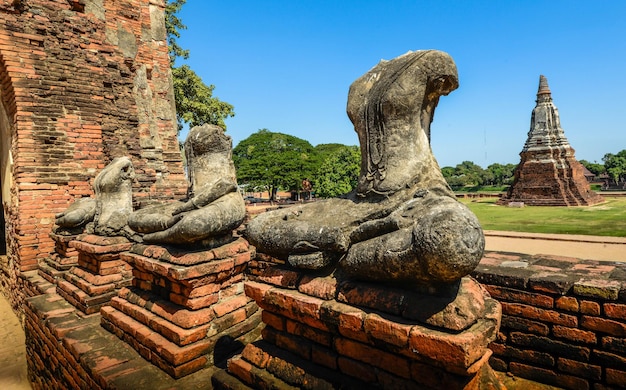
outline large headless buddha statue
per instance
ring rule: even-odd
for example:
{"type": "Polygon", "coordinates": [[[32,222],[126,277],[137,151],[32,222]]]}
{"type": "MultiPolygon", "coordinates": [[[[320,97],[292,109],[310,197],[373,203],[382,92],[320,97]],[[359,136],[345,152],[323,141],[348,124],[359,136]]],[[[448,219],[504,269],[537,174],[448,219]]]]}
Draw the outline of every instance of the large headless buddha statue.
{"type": "Polygon", "coordinates": [[[190,182],[188,200],[143,208],[131,214],[128,223],[130,228],[143,235],[143,241],[149,243],[177,244],[182,245],[193,243],[204,245],[214,245],[210,241],[219,241],[223,238],[228,239],[232,236],[231,232],[241,224],[245,216],[245,206],[242,195],[238,192],[234,166],[232,160],[232,141],[219,126],[207,124],[191,129],[185,142],[185,151],[187,159],[190,182]]]}
{"type": "Polygon", "coordinates": [[[429,50],[411,52],[389,61],[382,61],[351,85],[348,97],[347,111],[359,138],[361,150],[361,168],[358,186],[355,191],[343,197],[323,200],[301,206],[269,212],[258,216],[249,223],[246,235],[257,250],[286,260],[294,267],[308,269],[337,267],[350,276],[364,280],[391,281],[427,285],[454,282],[471,272],[481,259],[484,248],[483,232],[474,214],[456,200],[443,177],[430,148],[430,126],[439,97],[458,88],[457,70],[452,58],[444,52],[429,50]]]}

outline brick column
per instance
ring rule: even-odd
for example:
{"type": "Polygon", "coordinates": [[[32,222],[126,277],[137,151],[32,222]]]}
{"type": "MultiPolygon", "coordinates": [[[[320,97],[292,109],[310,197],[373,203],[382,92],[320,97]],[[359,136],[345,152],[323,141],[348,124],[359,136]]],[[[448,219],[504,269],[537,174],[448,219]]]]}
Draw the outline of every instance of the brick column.
{"type": "Polygon", "coordinates": [[[132,265],[134,278],[131,287],[121,289],[118,295],[111,300],[111,305],[101,308],[102,326],[124,340],[148,360],[175,378],[183,377],[232,356],[234,350],[241,350],[242,345],[258,337],[261,320],[257,305],[244,294],[244,271],[251,257],[249,245],[244,239],[240,238],[215,248],[203,250],[182,250],[152,245],[135,244],[131,250],[122,254],[122,258],[132,265]]]}
{"type": "Polygon", "coordinates": [[[120,253],[129,249],[132,245],[125,237],[107,237],[85,234],[78,236],[76,240],[70,241],[69,246],[78,250],[78,265],[72,268],[64,274],[64,278],[57,281],[57,293],[78,309],[87,315],[99,312],[100,308],[109,302],[111,298],[117,295],[117,290],[122,287],[130,285],[132,275],[130,266],[120,258],[120,253]]]}
{"type": "Polygon", "coordinates": [[[55,250],[50,256],[40,260],[39,265],[38,274],[52,284],[57,284],[57,279],[62,279],[64,274],[73,267],[78,265],[78,253],[76,249],[69,246],[70,242],[76,239],[78,235],[61,235],[50,232],[49,236],[55,243],[55,250]]]}
{"type": "Polygon", "coordinates": [[[265,388],[294,386],[298,388],[433,388],[460,389],[499,388],[499,383],[487,362],[491,354],[487,344],[496,337],[501,314],[499,304],[488,295],[476,281],[468,277],[462,279],[459,285],[446,287],[439,291],[418,291],[386,285],[345,280],[335,275],[308,275],[283,265],[267,267],[267,261],[260,261],[256,278],[245,283],[246,293],[262,308],[263,340],[248,344],[241,354],[229,360],[227,370],[217,372],[212,379],[215,388],[265,388]]]}

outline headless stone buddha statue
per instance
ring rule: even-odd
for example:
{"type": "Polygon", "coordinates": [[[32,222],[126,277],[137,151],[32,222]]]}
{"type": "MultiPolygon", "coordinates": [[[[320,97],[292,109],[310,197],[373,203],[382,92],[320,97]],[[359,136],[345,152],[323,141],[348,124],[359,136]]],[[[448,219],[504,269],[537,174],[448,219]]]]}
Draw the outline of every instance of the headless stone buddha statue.
{"type": "Polygon", "coordinates": [[[201,245],[210,245],[212,241],[231,238],[231,231],[241,224],[245,216],[245,206],[242,196],[238,191],[234,165],[232,161],[232,142],[230,137],[225,134],[222,128],[214,125],[205,124],[191,129],[184,144],[187,161],[190,184],[187,200],[161,205],[154,205],[138,210],[129,216],[129,228],[143,235],[142,240],[148,243],[181,244],[197,243],[201,245]]]}
{"type": "Polygon", "coordinates": [[[390,281],[428,285],[454,282],[471,272],[481,259],[484,248],[484,235],[475,215],[455,199],[442,174],[430,148],[430,126],[439,97],[458,88],[457,70],[452,58],[444,52],[428,50],[411,52],[389,61],[382,61],[351,85],[348,97],[347,111],[359,138],[362,158],[358,185],[355,191],[343,197],[323,200],[297,207],[273,211],[259,215],[248,224],[246,235],[257,250],[286,260],[294,267],[306,269],[337,267],[350,276],[363,280],[390,281]]]}
{"type": "Polygon", "coordinates": [[[64,211],[56,215],[54,232],[58,234],[78,234],[83,232],[106,236],[124,236],[130,238],[134,233],[128,229],[127,222],[128,215],[132,212],[132,183],[135,177],[132,161],[127,157],[118,157],[106,166],[96,177],[93,185],[95,194],[94,198],[82,198],[78,199],[64,211]]]}

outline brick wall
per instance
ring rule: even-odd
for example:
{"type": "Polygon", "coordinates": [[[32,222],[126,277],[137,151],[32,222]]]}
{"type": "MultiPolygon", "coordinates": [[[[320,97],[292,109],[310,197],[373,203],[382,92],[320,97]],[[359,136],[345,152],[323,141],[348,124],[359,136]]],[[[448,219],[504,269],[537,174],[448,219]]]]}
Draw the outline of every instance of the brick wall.
{"type": "Polygon", "coordinates": [[[626,263],[590,261],[542,255],[534,256],[491,252],[484,257],[474,275],[502,305],[502,325],[497,339],[490,346],[494,353],[491,359],[491,366],[495,369],[543,383],[568,389],[599,389],[622,388],[626,385],[626,263]]]}
{"type": "MultiPolygon", "coordinates": [[[[37,268],[37,260],[48,255],[55,247],[49,235],[56,213],[64,210],[76,197],[91,196],[94,176],[116,156],[131,156],[138,177],[134,185],[135,202],[154,199],[169,199],[185,196],[186,186],[178,145],[164,19],[164,0],[75,0],[0,0],[0,95],[5,121],[0,121],[2,144],[11,146],[2,150],[2,199],[6,218],[9,267],[16,274],[37,268]]],[[[17,275],[13,275],[9,285],[14,285],[17,275]]]]}
{"type": "MultiPolygon", "coordinates": [[[[489,346],[493,352],[490,363],[493,368],[542,383],[569,389],[590,389],[603,390],[623,388],[626,381],[626,263],[600,262],[541,255],[534,256],[488,252],[473,274],[502,305],[502,320],[499,334],[489,346]]],[[[136,380],[153,388],[167,388],[201,379],[207,385],[213,369],[193,374],[177,381],[143,359],[136,351],[100,326],[100,315],[84,317],[76,315],[76,309],[55,293],[54,288],[32,272],[41,295],[27,299],[25,324],[27,335],[31,376],[36,388],[44,388],[51,383],[67,387],[74,383],[104,386],[136,380]]],[[[293,334],[309,328],[282,320],[271,325],[278,329],[287,326],[293,334]]],[[[276,284],[295,283],[298,278],[284,278],[285,274],[277,274],[276,284]]],[[[328,286],[319,283],[313,292],[322,296],[329,294],[328,286]]],[[[319,344],[316,348],[319,362],[334,367],[321,353],[319,344]]],[[[299,343],[293,350],[302,353],[307,344],[299,343]]],[[[294,313],[302,313],[305,306],[292,308],[294,313]]],[[[315,337],[322,333],[309,331],[306,337],[315,337]]],[[[273,317],[264,313],[265,321],[271,321],[273,317]]],[[[250,266],[259,266],[259,261],[253,261],[250,266]]],[[[305,278],[299,283],[316,278],[305,278]]]]}

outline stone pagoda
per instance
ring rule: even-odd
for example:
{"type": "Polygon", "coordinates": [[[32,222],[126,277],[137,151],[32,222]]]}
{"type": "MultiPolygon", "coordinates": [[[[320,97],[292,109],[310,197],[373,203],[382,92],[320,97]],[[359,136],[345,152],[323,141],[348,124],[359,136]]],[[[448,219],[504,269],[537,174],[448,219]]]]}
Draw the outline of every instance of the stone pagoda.
{"type": "Polygon", "coordinates": [[[536,105],[532,113],[530,129],[527,140],[521,153],[521,160],[515,172],[514,180],[505,197],[501,198],[498,203],[507,205],[511,202],[522,202],[527,205],[540,206],[587,206],[602,202],[603,198],[591,190],[589,185],[584,175],[584,167],[576,159],[574,155],[575,151],[570,145],[561,127],[558,111],[553,101],[546,77],[541,74],[537,96],[536,105]]]}

